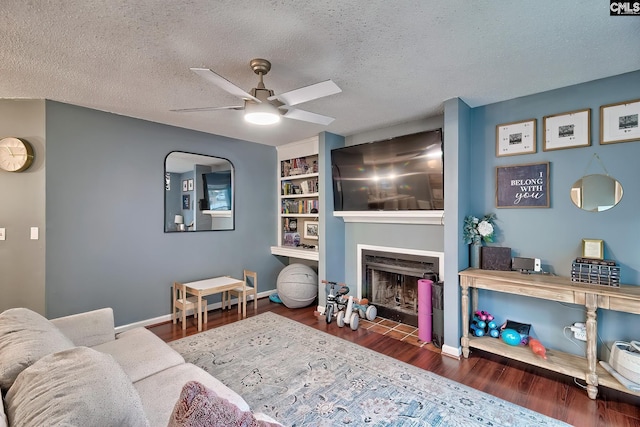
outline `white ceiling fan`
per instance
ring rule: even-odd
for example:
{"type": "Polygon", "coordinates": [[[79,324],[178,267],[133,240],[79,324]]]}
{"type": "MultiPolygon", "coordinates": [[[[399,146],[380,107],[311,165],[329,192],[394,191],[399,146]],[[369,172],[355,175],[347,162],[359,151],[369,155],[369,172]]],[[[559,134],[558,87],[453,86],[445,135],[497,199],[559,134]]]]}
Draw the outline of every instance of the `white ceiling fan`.
{"type": "Polygon", "coordinates": [[[279,122],[282,117],[324,125],[330,124],[334,118],[291,107],[292,106],[341,92],[341,90],[331,79],[277,95],[271,90],[266,88],[263,82],[263,77],[271,70],[271,63],[264,59],[252,59],[249,65],[260,78],[258,85],[248,93],[231,82],[208,68],[190,68],[197,74],[233,95],[243,100],[245,104],[236,106],[191,108],[170,110],[177,112],[192,112],[222,110],[228,109],[245,111],[244,117],[248,122],[261,125],[267,125],[279,122]]]}

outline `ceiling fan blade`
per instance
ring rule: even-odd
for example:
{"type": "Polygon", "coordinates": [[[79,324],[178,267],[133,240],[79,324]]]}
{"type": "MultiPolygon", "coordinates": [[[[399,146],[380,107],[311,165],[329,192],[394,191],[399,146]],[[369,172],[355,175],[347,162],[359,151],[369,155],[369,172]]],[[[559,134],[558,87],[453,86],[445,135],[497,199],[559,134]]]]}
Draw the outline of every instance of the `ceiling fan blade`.
{"type": "Polygon", "coordinates": [[[318,83],[297,89],[277,95],[272,96],[267,99],[271,100],[276,98],[287,105],[294,105],[342,92],[342,91],[331,79],[323,82],[318,83]]]}
{"type": "Polygon", "coordinates": [[[194,72],[209,81],[213,83],[222,89],[233,95],[245,100],[252,100],[256,102],[260,103],[261,101],[229,81],[223,77],[217,74],[211,70],[206,68],[189,68],[194,72]]]}
{"type": "Polygon", "coordinates": [[[286,113],[284,113],[284,117],[292,119],[304,121],[324,125],[328,125],[335,120],[334,118],[310,112],[304,110],[296,109],[288,109],[286,113]]]}
{"type": "Polygon", "coordinates": [[[227,110],[243,110],[245,106],[225,106],[223,107],[201,107],[193,108],[177,109],[173,109],[169,111],[176,112],[200,112],[204,111],[227,110]]]}

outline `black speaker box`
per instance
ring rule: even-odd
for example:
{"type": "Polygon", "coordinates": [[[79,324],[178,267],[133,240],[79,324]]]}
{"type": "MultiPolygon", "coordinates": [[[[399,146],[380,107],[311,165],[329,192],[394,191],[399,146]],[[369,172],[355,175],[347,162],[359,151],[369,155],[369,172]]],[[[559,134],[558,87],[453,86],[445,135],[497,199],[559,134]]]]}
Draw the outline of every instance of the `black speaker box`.
{"type": "Polygon", "coordinates": [[[483,246],[481,250],[481,269],[492,270],[511,271],[511,249],[507,247],[501,247],[483,246]]]}

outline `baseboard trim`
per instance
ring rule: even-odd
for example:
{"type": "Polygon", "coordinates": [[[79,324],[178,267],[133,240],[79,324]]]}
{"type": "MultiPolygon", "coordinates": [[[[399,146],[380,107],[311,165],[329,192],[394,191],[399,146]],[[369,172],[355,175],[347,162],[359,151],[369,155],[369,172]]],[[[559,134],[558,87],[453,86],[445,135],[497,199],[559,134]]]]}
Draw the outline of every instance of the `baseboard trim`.
{"type": "Polygon", "coordinates": [[[453,358],[460,361],[461,351],[460,347],[455,347],[449,346],[445,344],[445,345],[442,346],[442,354],[445,356],[453,358]]]}
{"type": "MultiPolygon", "coordinates": [[[[147,319],[132,323],[124,325],[119,326],[115,328],[115,334],[120,333],[132,329],[139,327],[144,327],[172,320],[172,315],[170,313],[165,315],[153,318],[147,319]]],[[[272,294],[275,290],[259,292],[257,296],[259,300],[261,298],[267,297],[272,294]]],[[[216,303],[208,304],[207,308],[208,311],[216,309],[221,308],[221,301],[216,303]]],[[[253,301],[253,295],[249,295],[247,298],[247,301],[253,301]]],[[[232,305],[237,304],[237,298],[232,299],[232,305]]],[[[193,315],[193,310],[187,311],[187,315],[193,315]]]]}

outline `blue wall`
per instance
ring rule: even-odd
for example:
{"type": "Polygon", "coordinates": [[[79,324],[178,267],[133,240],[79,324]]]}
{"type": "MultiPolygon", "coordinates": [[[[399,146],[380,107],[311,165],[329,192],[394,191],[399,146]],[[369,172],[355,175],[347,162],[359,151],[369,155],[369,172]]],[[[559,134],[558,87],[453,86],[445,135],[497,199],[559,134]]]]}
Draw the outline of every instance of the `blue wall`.
{"type": "MultiPolygon", "coordinates": [[[[601,105],[640,98],[640,71],[476,108],[471,111],[469,150],[472,160],[470,164],[471,179],[467,182],[472,210],[465,213],[480,216],[490,212],[497,213],[497,246],[511,247],[513,256],[541,258],[544,269],[561,276],[570,276],[571,261],[581,254],[581,242],[583,238],[603,239],[605,243],[605,258],[616,259],[621,267],[621,282],[640,285],[640,169],[637,164],[640,157],[640,142],[599,145],[601,105]],[[496,209],[495,204],[495,166],[550,162],[550,208],[526,209],[496,209]],[[619,205],[605,212],[593,213],[580,210],[572,204],[569,195],[570,186],[584,174],[605,173],[596,160],[586,169],[595,152],[600,157],[609,174],[622,183],[625,195],[619,205]],[[586,108],[591,108],[591,147],[586,147],[544,152],[542,148],[543,116],[550,115],[586,108]],[[537,118],[537,153],[533,154],[497,158],[495,154],[495,133],[497,124],[537,118]]],[[[480,308],[497,314],[500,319],[510,319],[533,324],[535,334],[549,347],[580,353],[581,349],[562,337],[562,327],[585,319],[583,307],[548,302],[516,296],[485,292],[480,297],[480,308]]],[[[601,310],[599,314],[600,337],[607,342],[617,339],[638,339],[637,326],[640,322],[640,316],[601,310]]]]}
{"type": "Polygon", "coordinates": [[[241,276],[243,267],[257,271],[260,277],[260,292],[275,288],[275,280],[282,265],[268,250],[273,245],[277,190],[274,174],[276,151],[274,147],[187,130],[55,102],[46,101],[47,160],[46,177],[46,315],[52,317],[108,306],[114,307],[116,323],[120,325],[170,314],[170,287],[173,281],[188,281],[222,275],[241,276]],[[164,162],[166,154],[176,150],[228,158],[233,163],[236,173],[235,230],[186,233],[164,233],[164,162]]]}

